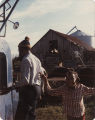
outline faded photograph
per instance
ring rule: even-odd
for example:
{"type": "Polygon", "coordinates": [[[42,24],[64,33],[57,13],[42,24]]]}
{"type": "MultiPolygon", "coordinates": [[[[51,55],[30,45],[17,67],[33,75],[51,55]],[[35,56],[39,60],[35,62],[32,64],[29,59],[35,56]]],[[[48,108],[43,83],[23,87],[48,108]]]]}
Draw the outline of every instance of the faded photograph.
{"type": "Polygon", "coordinates": [[[95,120],[95,0],[0,0],[0,120],[95,120]]]}

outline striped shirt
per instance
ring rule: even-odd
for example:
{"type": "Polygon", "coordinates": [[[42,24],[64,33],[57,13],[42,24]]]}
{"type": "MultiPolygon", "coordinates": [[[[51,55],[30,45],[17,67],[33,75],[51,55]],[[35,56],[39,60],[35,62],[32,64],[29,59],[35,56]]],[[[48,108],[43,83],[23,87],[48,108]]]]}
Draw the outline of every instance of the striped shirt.
{"type": "Polygon", "coordinates": [[[74,117],[78,117],[83,116],[83,115],[85,112],[85,108],[84,104],[83,99],[84,96],[95,95],[95,88],[91,88],[87,87],[86,86],[82,84],[79,84],[75,86],[75,89],[68,88],[66,85],[60,87],[56,89],[52,89],[48,88],[48,94],[52,95],[53,96],[62,96],[62,100],[64,109],[64,113],[65,113],[70,116],[74,117]]]}

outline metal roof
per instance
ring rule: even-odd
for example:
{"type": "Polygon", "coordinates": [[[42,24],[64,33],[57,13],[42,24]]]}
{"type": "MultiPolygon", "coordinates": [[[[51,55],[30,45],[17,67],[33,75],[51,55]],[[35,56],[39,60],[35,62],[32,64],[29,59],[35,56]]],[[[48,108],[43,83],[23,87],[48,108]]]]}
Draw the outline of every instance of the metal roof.
{"type": "Polygon", "coordinates": [[[69,35],[76,36],[90,36],[80,30],[77,30],[77,31],[69,35]]]}

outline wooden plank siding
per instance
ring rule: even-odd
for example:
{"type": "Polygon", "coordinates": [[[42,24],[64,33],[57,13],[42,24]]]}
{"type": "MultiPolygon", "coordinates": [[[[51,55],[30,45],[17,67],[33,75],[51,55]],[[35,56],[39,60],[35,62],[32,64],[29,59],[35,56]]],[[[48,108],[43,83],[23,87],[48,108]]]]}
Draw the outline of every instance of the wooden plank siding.
{"type": "Polygon", "coordinates": [[[79,51],[80,55],[81,53],[81,58],[83,58],[83,53],[84,53],[83,51],[85,50],[90,51],[88,50],[92,50],[94,49],[88,46],[80,40],[74,37],[69,36],[65,34],[60,33],[56,31],[50,29],[37,43],[33,46],[31,50],[41,61],[43,66],[47,69],[49,68],[49,70],[53,68],[54,67],[58,66],[61,61],[63,63],[61,64],[65,67],[73,67],[73,68],[77,67],[78,64],[82,64],[79,60],[78,58],[77,60],[74,54],[74,51],[79,51]],[[56,41],[56,43],[58,43],[57,47],[58,47],[57,49],[58,53],[53,53],[51,54],[49,50],[50,48],[50,42],[52,41],[56,41]],[[51,68],[48,67],[52,66],[51,67],[51,68]]]}

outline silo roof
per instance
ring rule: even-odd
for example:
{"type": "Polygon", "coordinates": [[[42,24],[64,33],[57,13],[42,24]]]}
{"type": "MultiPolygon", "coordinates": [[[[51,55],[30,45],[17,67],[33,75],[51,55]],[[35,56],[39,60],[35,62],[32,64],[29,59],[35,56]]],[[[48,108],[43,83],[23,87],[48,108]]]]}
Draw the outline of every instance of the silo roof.
{"type": "Polygon", "coordinates": [[[69,35],[74,36],[90,36],[80,30],[77,30],[77,31],[69,35]]]}

